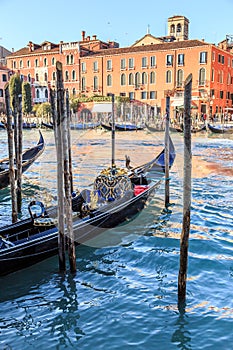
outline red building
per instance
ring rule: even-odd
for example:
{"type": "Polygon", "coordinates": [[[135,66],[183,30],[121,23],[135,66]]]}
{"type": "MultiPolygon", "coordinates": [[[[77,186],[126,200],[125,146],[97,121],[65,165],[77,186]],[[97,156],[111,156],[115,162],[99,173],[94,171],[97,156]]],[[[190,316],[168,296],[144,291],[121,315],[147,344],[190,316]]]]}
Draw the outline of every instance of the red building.
{"type": "Polygon", "coordinates": [[[165,98],[167,94],[171,95],[171,114],[183,105],[184,95],[184,81],[191,72],[193,77],[192,90],[192,104],[196,112],[209,114],[222,113],[233,106],[233,54],[231,38],[229,37],[217,45],[200,40],[189,40],[189,20],[183,16],[174,16],[168,19],[168,35],[164,37],[156,37],[148,33],[129,47],[120,48],[118,42],[104,42],[98,39],[95,34],[91,37],[82,32],[80,41],[66,43],[62,42],[56,44],[46,41],[39,45],[30,41],[28,45],[7,57],[7,67],[19,73],[33,85],[33,102],[38,103],[47,101],[49,97],[49,87],[55,85],[56,75],[56,60],[63,63],[64,86],[69,90],[70,95],[90,97],[94,95],[106,96],[112,93],[116,95],[128,97],[148,104],[154,108],[155,114],[159,112],[163,113],[165,109],[165,98]]]}

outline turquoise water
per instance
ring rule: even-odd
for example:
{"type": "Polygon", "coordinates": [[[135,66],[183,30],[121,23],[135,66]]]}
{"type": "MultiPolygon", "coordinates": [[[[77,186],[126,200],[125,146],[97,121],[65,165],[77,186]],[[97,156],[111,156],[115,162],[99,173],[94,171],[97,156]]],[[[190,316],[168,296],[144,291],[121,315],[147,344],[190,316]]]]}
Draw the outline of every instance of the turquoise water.
{"type": "MultiPolygon", "coordinates": [[[[77,272],[74,277],[67,271],[65,275],[58,273],[58,258],[54,257],[32,267],[5,277],[1,277],[0,298],[0,349],[125,349],[163,349],[233,349],[233,301],[232,294],[233,272],[233,202],[232,197],[233,175],[233,138],[219,136],[215,137],[203,134],[193,137],[193,167],[191,228],[189,246],[189,253],[186,308],[185,313],[179,313],[177,306],[177,283],[179,268],[179,250],[182,216],[182,135],[172,135],[177,151],[177,158],[171,173],[170,197],[172,214],[163,214],[164,186],[162,186],[156,196],[144,211],[131,223],[106,232],[88,245],[77,247],[77,272]]],[[[84,187],[92,182],[99,169],[108,164],[111,158],[109,133],[101,131],[81,132],[75,130],[72,134],[72,145],[74,169],[74,182],[76,187],[84,187]]],[[[56,168],[53,135],[51,131],[43,131],[46,143],[46,151],[24,176],[24,188],[23,216],[27,216],[27,203],[32,198],[42,199],[49,204],[56,201],[56,168]]],[[[117,163],[123,165],[125,154],[130,154],[132,165],[136,165],[152,158],[153,154],[161,149],[164,135],[155,135],[142,131],[132,134],[125,133],[117,134],[117,163]]],[[[10,196],[9,189],[0,191],[0,226],[10,220],[10,196]]],[[[38,131],[24,131],[25,148],[29,146],[38,139],[38,131]]],[[[2,154],[6,153],[6,142],[5,133],[0,131],[0,149],[2,154]]]]}

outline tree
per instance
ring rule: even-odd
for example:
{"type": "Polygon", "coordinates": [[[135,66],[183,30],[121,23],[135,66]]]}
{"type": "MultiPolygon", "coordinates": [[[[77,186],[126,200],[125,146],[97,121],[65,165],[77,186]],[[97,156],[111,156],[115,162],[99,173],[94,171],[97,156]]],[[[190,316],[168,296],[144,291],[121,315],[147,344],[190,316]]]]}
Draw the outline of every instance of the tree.
{"type": "Polygon", "coordinates": [[[32,112],[32,99],[31,88],[30,83],[26,82],[23,82],[22,87],[22,109],[23,113],[28,115],[29,114],[32,112]]]}
{"type": "Polygon", "coordinates": [[[38,118],[42,118],[46,116],[51,115],[51,106],[49,102],[47,102],[37,105],[34,106],[33,109],[35,111],[36,115],[38,118]]]}

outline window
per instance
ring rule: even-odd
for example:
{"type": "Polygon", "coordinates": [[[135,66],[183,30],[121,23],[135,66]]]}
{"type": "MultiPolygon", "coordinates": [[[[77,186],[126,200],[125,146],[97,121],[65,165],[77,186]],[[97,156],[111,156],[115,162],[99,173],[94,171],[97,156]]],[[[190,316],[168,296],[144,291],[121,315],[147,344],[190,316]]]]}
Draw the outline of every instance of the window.
{"type": "Polygon", "coordinates": [[[107,77],[107,86],[112,86],[112,78],[111,74],[108,74],[107,77]]]}
{"type": "Polygon", "coordinates": [[[211,74],[211,81],[214,82],[214,69],[212,69],[211,74]]]}
{"type": "Polygon", "coordinates": [[[183,70],[181,69],[180,68],[177,72],[177,87],[182,87],[183,83],[183,70]]]}
{"type": "Polygon", "coordinates": [[[40,93],[38,88],[36,91],[36,96],[38,100],[40,97],[40,93]]]}
{"type": "Polygon", "coordinates": [[[94,72],[98,72],[98,61],[94,61],[93,64],[93,70],[94,72]]]}
{"type": "Polygon", "coordinates": [[[36,73],[35,78],[36,81],[39,81],[39,77],[38,73],[36,73]]]}
{"type": "Polygon", "coordinates": [[[19,67],[22,68],[23,66],[23,62],[24,61],[20,60],[19,67]]]}
{"type": "Polygon", "coordinates": [[[81,83],[81,87],[82,91],[85,91],[86,89],[86,81],[85,77],[82,77],[81,83]]]}
{"type": "Polygon", "coordinates": [[[134,69],[134,58],[129,58],[129,69],[134,69]]]}
{"type": "Polygon", "coordinates": [[[74,88],[73,87],[72,92],[73,96],[77,95],[76,94],[76,89],[74,88]]]}
{"type": "Polygon", "coordinates": [[[56,72],[53,72],[52,75],[52,80],[54,80],[55,82],[56,78],[56,72]]]}
{"type": "Polygon", "coordinates": [[[122,59],[121,60],[121,69],[126,69],[126,59],[124,58],[122,59]]]}
{"type": "Polygon", "coordinates": [[[175,31],[175,25],[173,23],[170,28],[170,33],[173,33],[174,35],[175,31]]]}
{"type": "Polygon", "coordinates": [[[65,71],[65,81],[68,81],[69,79],[69,72],[67,71],[65,71]]]}
{"type": "Polygon", "coordinates": [[[28,60],[27,63],[27,67],[30,67],[30,60],[28,60]]]}
{"type": "Polygon", "coordinates": [[[199,63],[203,64],[206,63],[207,63],[207,52],[200,52],[200,56],[199,63]]]}
{"type": "Polygon", "coordinates": [[[182,28],[180,23],[178,23],[177,26],[177,35],[179,36],[181,34],[182,28]]]}
{"type": "Polygon", "coordinates": [[[96,76],[94,76],[93,82],[93,86],[95,91],[98,90],[98,77],[96,76]]]}
{"type": "Polygon", "coordinates": [[[142,74],[142,84],[147,84],[147,75],[144,71],[142,74]]]}
{"type": "Polygon", "coordinates": [[[44,58],[44,66],[47,66],[47,58],[44,58]]]}
{"type": "Polygon", "coordinates": [[[166,65],[168,66],[172,66],[173,64],[173,55],[167,55],[166,58],[166,65]]]}
{"type": "Polygon", "coordinates": [[[219,95],[220,99],[222,99],[224,98],[224,93],[221,89],[220,92],[220,97],[219,95]]]}
{"type": "Polygon", "coordinates": [[[31,82],[31,79],[30,72],[27,77],[28,82],[31,82]]]}
{"type": "Polygon", "coordinates": [[[157,92],[155,91],[150,91],[149,96],[150,99],[156,99],[157,97],[157,92]]]}
{"type": "Polygon", "coordinates": [[[129,98],[130,100],[134,100],[135,97],[135,93],[133,92],[129,92],[129,98]]]}
{"type": "Polygon", "coordinates": [[[227,85],[230,85],[231,81],[231,77],[230,73],[228,73],[227,80],[227,85]]]}
{"type": "Polygon", "coordinates": [[[38,67],[39,66],[39,62],[38,59],[35,59],[35,67],[38,67]]]}
{"type": "Polygon", "coordinates": [[[48,77],[46,71],[44,75],[44,79],[47,83],[48,77]]]}
{"type": "Polygon", "coordinates": [[[112,60],[107,60],[107,70],[112,70],[112,60]]]}
{"type": "Polygon", "coordinates": [[[0,89],[0,97],[3,97],[3,89],[0,89]]]}
{"type": "Polygon", "coordinates": [[[155,84],[155,72],[151,72],[150,75],[150,84],[155,84]]]}
{"type": "Polygon", "coordinates": [[[45,89],[45,98],[48,98],[48,91],[49,90],[45,89]]]}
{"type": "Polygon", "coordinates": [[[85,73],[86,71],[86,64],[87,63],[83,62],[81,64],[81,69],[82,73],[85,73]]]}
{"type": "Polygon", "coordinates": [[[74,69],[72,72],[72,79],[73,81],[76,80],[76,73],[74,69]]]}
{"type": "Polygon", "coordinates": [[[51,61],[51,63],[54,67],[55,63],[55,58],[53,57],[51,61]]]}
{"type": "Polygon", "coordinates": [[[141,82],[140,78],[140,74],[138,71],[135,76],[135,87],[138,88],[139,88],[139,86],[141,82]]]}
{"type": "Polygon", "coordinates": [[[205,76],[205,69],[203,68],[202,67],[199,71],[199,85],[205,85],[205,79],[206,81],[205,76]]]}
{"type": "Polygon", "coordinates": [[[67,55],[66,58],[66,64],[69,65],[69,55],[67,55]]]}
{"type": "Polygon", "coordinates": [[[169,69],[166,73],[166,83],[171,83],[172,81],[172,75],[170,70],[169,69]]]}
{"type": "Polygon", "coordinates": [[[125,74],[121,74],[121,80],[120,78],[121,86],[127,85],[126,84],[126,75],[125,74]]]}
{"type": "Polygon", "coordinates": [[[70,55],[70,64],[73,64],[74,62],[74,56],[72,55],[70,55]]]}
{"type": "Polygon", "coordinates": [[[129,85],[134,85],[134,77],[133,73],[130,73],[129,76],[129,85]]]}
{"type": "Polygon", "coordinates": [[[146,91],[142,91],[141,94],[141,99],[147,99],[147,92],[146,91]]]}
{"type": "Polygon", "coordinates": [[[150,67],[152,68],[156,67],[156,57],[155,56],[151,56],[150,59],[150,67]]]}
{"type": "Polygon", "coordinates": [[[6,74],[2,74],[2,81],[5,82],[7,81],[7,75],[6,74]]]}
{"type": "Polygon", "coordinates": [[[183,66],[184,64],[184,54],[178,54],[178,64],[179,66],[183,66]]]}
{"type": "Polygon", "coordinates": [[[147,57],[142,57],[142,68],[147,68],[147,57]]]}

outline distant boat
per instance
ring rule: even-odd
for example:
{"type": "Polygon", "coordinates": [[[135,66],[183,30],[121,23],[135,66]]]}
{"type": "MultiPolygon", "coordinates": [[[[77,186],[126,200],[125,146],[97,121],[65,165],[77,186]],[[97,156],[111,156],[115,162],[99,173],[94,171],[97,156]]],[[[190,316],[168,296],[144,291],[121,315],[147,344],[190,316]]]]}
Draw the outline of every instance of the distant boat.
{"type": "Polygon", "coordinates": [[[233,125],[214,125],[208,124],[208,128],[211,132],[221,134],[225,133],[228,134],[233,134],[233,125]]]}
{"type": "MultiPolygon", "coordinates": [[[[119,124],[120,123],[115,123],[115,130],[120,131],[134,131],[143,130],[144,128],[144,126],[141,126],[133,124],[123,124],[125,123],[119,124]]],[[[101,127],[102,127],[107,130],[112,130],[112,128],[111,123],[107,124],[101,123],[101,127]]]]}
{"type": "MultiPolygon", "coordinates": [[[[22,156],[22,172],[24,173],[33,163],[43,152],[44,150],[44,139],[41,133],[40,131],[40,138],[37,144],[37,145],[23,151],[22,156]]],[[[0,160],[0,189],[2,189],[8,186],[9,184],[9,158],[5,158],[5,159],[0,160]]]]}
{"type": "Polygon", "coordinates": [[[145,125],[146,127],[149,131],[154,132],[161,132],[165,130],[165,128],[161,125],[157,127],[158,126],[154,126],[148,125],[146,122],[145,125]]]}
{"type": "Polygon", "coordinates": [[[73,130],[95,129],[96,128],[101,125],[99,124],[101,123],[94,123],[90,122],[88,123],[79,123],[75,124],[75,123],[70,124],[70,129],[73,130]]]}

